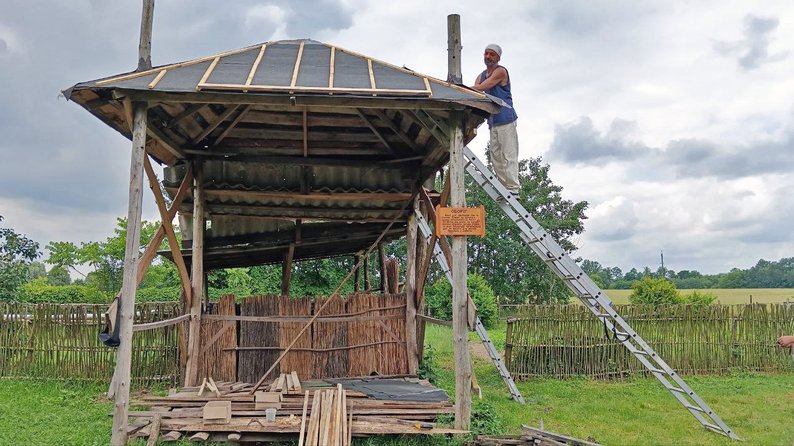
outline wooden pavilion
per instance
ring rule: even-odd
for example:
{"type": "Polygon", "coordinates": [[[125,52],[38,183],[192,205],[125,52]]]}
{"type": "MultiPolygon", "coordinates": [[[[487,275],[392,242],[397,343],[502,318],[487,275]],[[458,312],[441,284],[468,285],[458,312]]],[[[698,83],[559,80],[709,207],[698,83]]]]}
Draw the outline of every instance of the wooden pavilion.
{"type": "MultiPolygon", "coordinates": [[[[281,361],[307,327],[313,324],[328,303],[287,310],[288,303],[248,317],[236,315],[233,303],[222,315],[207,314],[205,275],[211,269],[283,263],[282,295],[288,295],[292,261],[347,255],[361,255],[386,241],[408,235],[404,292],[387,298],[392,307],[372,298],[355,308],[334,308],[333,314],[361,315],[375,310],[400,323],[381,332],[401,331],[396,352],[405,356],[405,373],[416,374],[419,358],[417,339],[417,311],[421,312],[421,291],[430,257],[423,243],[418,243],[414,206],[438,204],[441,195],[421,187],[452,159],[452,201],[462,202],[462,148],[489,114],[498,111],[499,104],[485,95],[460,85],[459,34],[450,37],[450,77],[458,83],[440,80],[338,47],[311,40],[273,41],[194,60],[149,68],[143,63],[136,71],[73,85],[64,94],[133,142],[130,182],[129,228],[124,283],[119,299],[120,347],[111,392],[115,394],[114,443],[123,436],[118,420],[127,418],[130,371],[130,341],[133,331],[149,327],[132,326],[135,290],[164,237],[169,243],[168,257],[176,263],[182,283],[185,315],[161,324],[186,322],[189,326],[185,352],[185,385],[192,386],[211,369],[208,349],[223,338],[228,324],[278,323],[276,316],[292,315],[291,324],[268,348],[283,353],[270,359],[274,367],[281,361]],[[161,214],[162,226],[140,259],[137,253],[140,225],[140,201],[144,170],[161,214]],[[150,159],[165,166],[162,183],[156,177],[150,159]],[[183,241],[178,244],[171,222],[178,215],[183,241]],[[169,194],[173,206],[168,208],[160,186],[169,194]]],[[[343,342],[362,342],[351,333],[343,342]]],[[[344,368],[334,373],[343,376],[352,369],[344,368]]],[[[362,325],[362,333],[372,332],[362,325]]]]}

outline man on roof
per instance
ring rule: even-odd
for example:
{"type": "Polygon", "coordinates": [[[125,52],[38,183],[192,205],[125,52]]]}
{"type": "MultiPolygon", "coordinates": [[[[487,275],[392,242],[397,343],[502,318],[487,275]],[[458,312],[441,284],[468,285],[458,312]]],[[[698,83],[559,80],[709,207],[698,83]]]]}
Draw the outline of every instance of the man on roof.
{"type": "Polygon", "coordinates": [[[498,178],[515,197],[519,193],[518,158],[517,115],[513,107],[510,79],[507,69],[499,64],[501,58],[502,50],[500,46],[495,44],[488,44],[484,52],[484,62],[487,68],[477,77],[473,88],[499,98],[510,106],[502,106],[500,112],[492,115],[487,119],[490,130],[490,159],[498,178]]]}

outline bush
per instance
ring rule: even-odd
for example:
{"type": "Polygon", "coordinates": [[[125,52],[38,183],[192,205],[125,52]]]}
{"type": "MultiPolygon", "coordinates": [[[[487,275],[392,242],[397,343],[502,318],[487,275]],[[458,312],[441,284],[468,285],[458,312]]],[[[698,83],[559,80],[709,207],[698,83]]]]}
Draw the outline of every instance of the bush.
{"type": "Polygon", "coordinates": [[[78,303],[101,304],[109,303],[113,297],[95,288],[83,285],[67,285],[59,286],[49,284],[46,278],[38,278],[21,286],[18,293],[18,298],[20,302],[37,303],[78,303]]]}
{"type": "Polygon", "coordinates": [[[701,292],[696,290],[689,294],[682,296],[682,303],[684,303],[699,306],[706,306],[710,305],[716,301],[717,296],[712,293],[706,292],[701,292]]]}
{"type": "Polygon", "coordinates": [[[172,287],[153,287],[141,288],[136,291],[136,302],[160,302],[175,301],[179,300],[181,293],[181,286],[176,286],[172,287]]]}
{"type": "MultiPolygon", "coordinates": [[[[483,276],[476,274],[469,274],[467,282],[468,290],[477,309],[477,312],[482,322],[485,327],[491,327],[496,321],[498,313],[497,308],[496,297],[492,289],[483,276]]],[[[431,316],[441,319],[448,320],[452,320],[452,287],[445,277],[442,277],[426,290],[425,297],[428,309],[431,316]]]]}
{"type": "Polygon", "coordinates": [[[629,301],[633,304],[650,304],[657,305],[682,303],[682,299],[674,284],[663,278],[654,278],[646,276],[641,279],[632,283],[632,292],[629,297],[629,301]]]}

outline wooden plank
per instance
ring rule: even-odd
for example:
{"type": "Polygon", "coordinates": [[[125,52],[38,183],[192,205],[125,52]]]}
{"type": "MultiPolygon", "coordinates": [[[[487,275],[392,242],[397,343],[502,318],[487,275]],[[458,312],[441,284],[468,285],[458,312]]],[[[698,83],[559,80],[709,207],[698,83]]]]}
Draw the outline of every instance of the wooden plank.
{"type": "Polygon", "coordinates": [[[220,56],[216,56],[213,60],[205,71],[205,72],[196,87],[197,91],[201,89],[202,85],[204,84],[211,74],[217,65],[220,59],[220,56]]]}
{"type": "Polygon", "coordinates": [[[295,391],[300,392],[302,391],[302,386],[297,373],[296,371],[292,371],[291,374],[295,388],[294,389],[295,391]]]}
{"type": "Polygon", "coordinates": [[[156,86],[165,75],[168,71],[166,69],[162,69],[158,74],[148,85],[148,88],[151,89],[155,88],[156,86]]]}
{"type": "Polygon", "coordinates": [[[264,54],[267,46],[266,44],[262,44],[256,59],[252,66],[246,81],[245,85],[250,85],[255,75],[259,65],[260,64],[264,54]]]}
{"type": "Polygon", "coordinates": [[[290,85],[291,87],[295,87],[302,59],[303,50],[304,48],[305,40],[301,40],[299,46],[298,51],[294,65],[293,73],[290,85]]]}
{"type": "MultiPolygon", "coordinates": [[[[131,158],[127,220],[127,229],[124,262],[124,272],[119,310],[119,328],[120,344],[117,351],[117,358],[113,381],[115,387],[112,391],[115,401],[112,429],[111,444],[120,446],[126,444],[128,437],[126,428],[129,409],[129,398],[133,336],[133,320],[135,312],[135,300],[137,284],[137,272],[138,250],[140,242],[143,179],[143,167],[145,155],[147,120],[147,103],[135,103],[134,108],[134,125],[131,158]]],[[[152,0],[144,2],[144,17],[148,7],[153,7],[152,0]]]]}
{"type": "Polygon", "coordinates": [[[334,85],[334,81],[335,61],[335,56],[336,48],[332,46],[330,49],[331,50],[330,55],[330,63],[329,80],[328,87],[333,89],[334,85]]]}
{"type": "Polygon", "coordinates": [[[133,332],[143,331],[170,326],[184,321],[189,319],[191,315],[185,314],[172,318],[155,322],[148,323],[138,324],[133,325],[133,332]]]}
{"type": "Polygon", "coordinates": [[[307,411],[310,391],[309,393],[308,389],[305,393],[301,422],[300,431],[298,442],[298,446],[303,446],[304,442],[305,434],[306,421],[307,411]]]}
{"type": "MultiPolygon", "coordinates": [[[[367,60],[368,64],[368,70],[369,74],[370,84],[372,90],[377,90],[374,74],[372,62],[372,61],[373,60],[368,58],[367,60]]],[[[376,93],[373,93],[373,96],[376,96],[376,93]]]]}
{"type": "Polygon", "coordinates": [[[159,437],[160,431],[160,427],[162,419],[161,415],[157,414],[159,415],[155,415],[149,429],[149,436],[147,442],[147,446],[155,446],[159,437]]]}
{"type": "Polygon", "coordinates": [[[305,106],[302,113],[303,145],[303,156],[308,158],[308,112],[305,106]]]}

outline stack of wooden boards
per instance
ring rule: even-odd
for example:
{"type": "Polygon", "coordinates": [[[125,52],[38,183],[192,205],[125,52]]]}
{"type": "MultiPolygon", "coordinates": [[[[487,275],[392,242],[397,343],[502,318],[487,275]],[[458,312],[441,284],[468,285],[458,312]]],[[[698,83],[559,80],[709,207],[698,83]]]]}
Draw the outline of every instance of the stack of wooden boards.
{"type": "Polygon", "coordinates": [[[538,428],[522,425],[522,435],[512,436],[479,436],[473,441],[468,442],[466,446],[570,446],[601,446],[600,444],[587,440],[582,440],[546,431],[538,428]]]}
{"type": "MultiPolygon", "coordinates": [[[[143,395],[132,400],[131,407],[148,409],[130,411],[129,433],[131,437],[149,437],[150,443],[188,438],[194,441],[232,441],[239,442],[258,441],[299,440],[301,445],[349,445],[352,437],[387,434],[458,434],[464,431],[438,426],[434,423],[439,415],[454,413],[453,406],[447,401],[401,401],[373,398],[361,392],[343,388],[343,384],[317,380],[300,382],[292,373],[279,375],[271,384],[262,386],[262,390],[252,393],[253,384],[211,381],[213,390],[208,392],[210,380],[204,387],[184,388],[167,396],[143,395]],[[267,417],[275,411],[275,417],[270,421],[267,417]]],[[[404,381],[417,382],[416,378],[399,378],[404,381]]]]}

